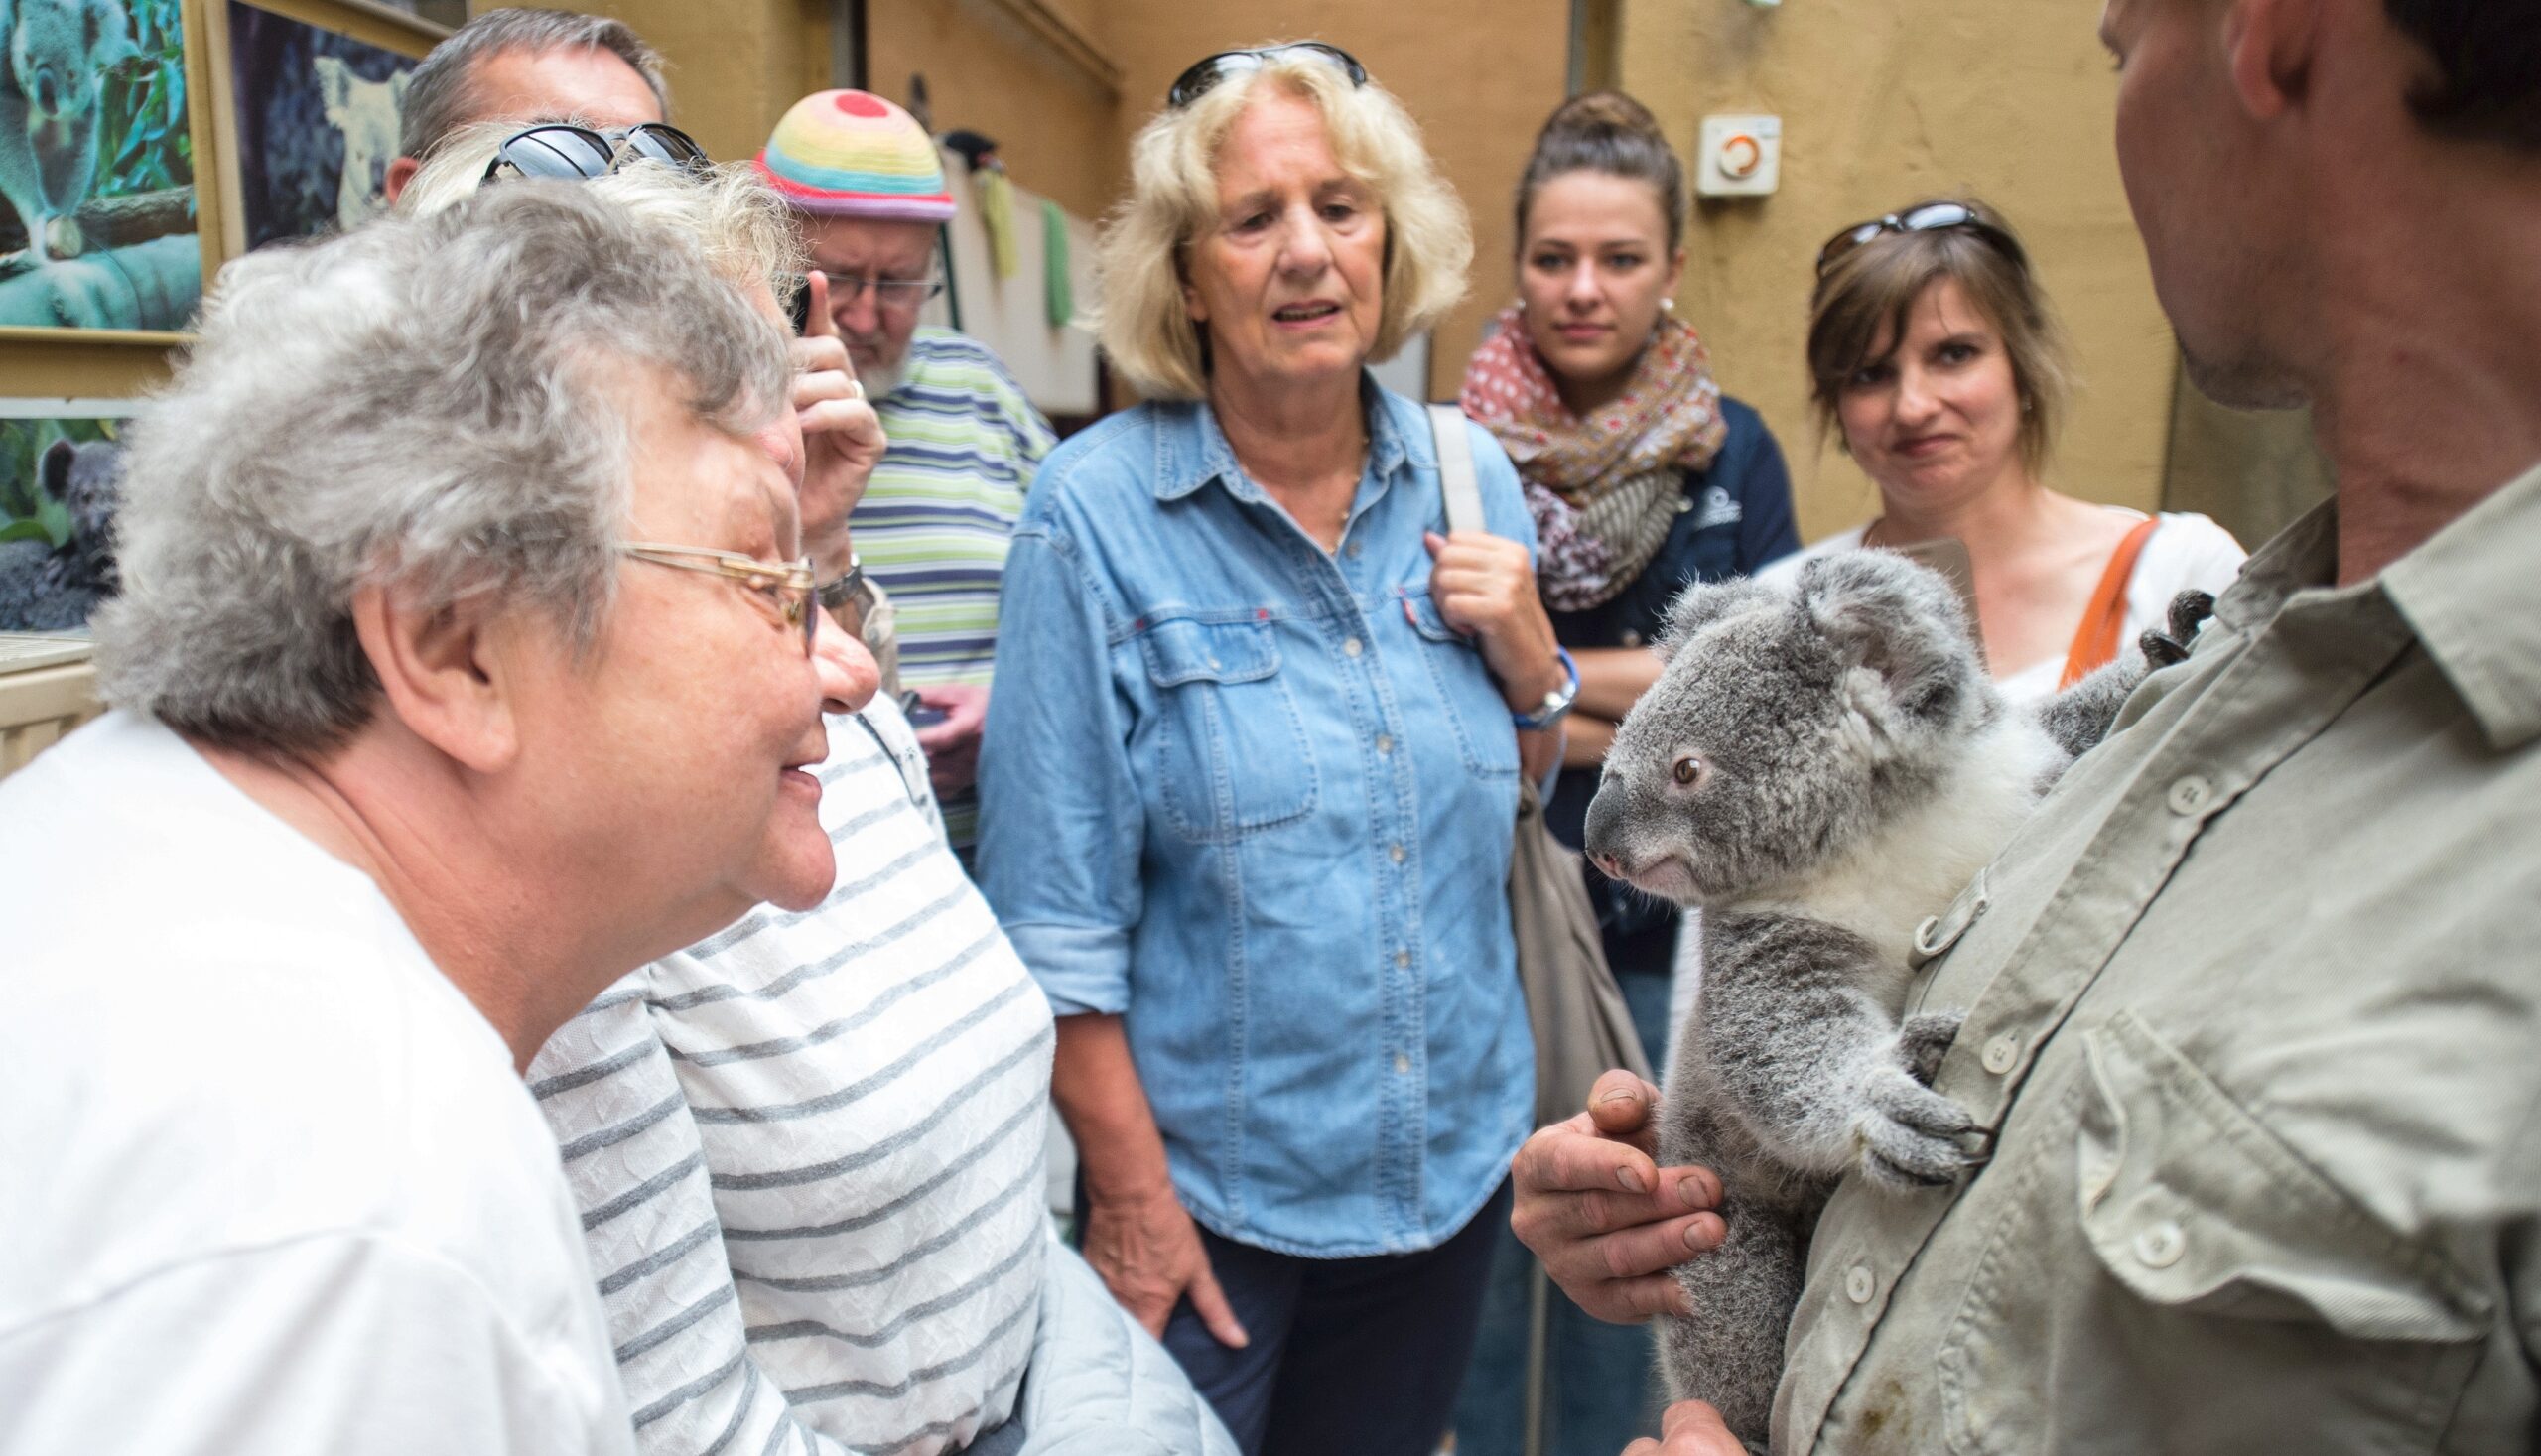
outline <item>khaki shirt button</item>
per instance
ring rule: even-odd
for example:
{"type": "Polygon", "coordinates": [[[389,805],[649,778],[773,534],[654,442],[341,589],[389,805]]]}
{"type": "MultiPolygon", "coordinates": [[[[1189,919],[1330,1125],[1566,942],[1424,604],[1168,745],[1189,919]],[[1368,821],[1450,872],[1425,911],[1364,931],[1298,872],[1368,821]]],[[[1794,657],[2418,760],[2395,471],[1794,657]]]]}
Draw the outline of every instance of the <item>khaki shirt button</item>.
{"type": "Polygon", "coordinates": [[[1394,955],[1394,964],[1399,969],[1407,969],[1411,963],[1411,956],[1407,951],[1400,950],[1394,955]]]}
{"type": "Polygon", "coordinates": [[[2020,1047],[2017,1037],[2007,1032],[1994,1038],[1986,1044],[1981,1055],[1981,1064],[1988,1073],[2001,1075],[2011,1070],[2018,1063],[2020,1047]]]}
{"type": "Polygon", "coordinates": [[[1405,861],[1406,854],[1404,847],[1398,843],[1391,846],[1389,850],[1389,857],[1394,863],[1400,864],[1405,861]]]}
{"type": "Polygon", "coordinates": [[[1354,636],[1345,640],[1343,647],[1344,654],[1353,658],[1359,657],[1364,649],[1362,641],[1354,636]]]}
{"type": "Polygon", "coordinates": [[[2150,1268],[2166,1268],[2176,1263],[2185,1254],[2185,1232],[2176,1221],[2165,1219],[2140,1231],[2133,1240],[2133,1249],[2139,1260],[2150,1268]]]}
{"type": "Polygon", "coordinates": [[[1876,1292],[1876,1280],[1868,1265],[1856,1264],[1846,1271],[1844,1282],[1844,1290],[1848,1299],[1857,1304],[1867,1304],[1876,1292]]]}
{"type": "Polygon", "coordinates": [[[1380,755],[1390,755],[1394,746],[1394,741],[1390,734],[1380,734],[1375,741],[1375,746],[1380,755]]]}
{"type": "Polygon", "coordinates": [[[2211,783],[2203,776],[2191,774],[2175,780],[2170,786],[2166,796],[2167,805],[2175,814],[2185,817],[2194,816],[2202,811],[2213,798],[2211,783]]]}
{"type": "Polygon", "coordinates": [[[1361,557],[1364,547],[1364,542],[1360,540],[1353,540],[1346,546],[1346,553],[1349,558],[1354,559],[1361,557]]]}
{"type": "Polygon", "coordinates": [[[1411,1068],[1410,1059],[1404,1054],[1398,1053],[1394,1059],[1394,1069],[1397,1074],[1408,1074],[1411,1068]]]}

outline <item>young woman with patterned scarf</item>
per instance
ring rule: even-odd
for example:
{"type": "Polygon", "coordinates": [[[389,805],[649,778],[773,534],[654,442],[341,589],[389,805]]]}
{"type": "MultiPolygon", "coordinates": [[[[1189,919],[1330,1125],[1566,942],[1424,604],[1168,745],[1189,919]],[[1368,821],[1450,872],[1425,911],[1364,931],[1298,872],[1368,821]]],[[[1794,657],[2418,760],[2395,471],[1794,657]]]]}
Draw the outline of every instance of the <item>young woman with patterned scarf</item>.
{"type": "MultiPolygon", "coordinates": [[[[1547,120],[1517,191],[1520,298],[1471,361],[1461,398],[1465,413],[1494,433],[1518,467],[1538,534],[1538,583],[1558,639],[1576,659],[1581,683],[1547,825],[1574,848],[1616,724],[1660,673],[1648,643],[1684,584],[1749,573],[1799,547],[1784,458],[1755,410],[1720,393],[1695,331],[1670,315],[1683,260],[1683,170],[1646,107],[1614,91],[1574,97],[1547,120]]],[[[1636,1435],[1657,1434],[1656,1399],[1614,1374],[1649,1364],[1643,1331],[1594,1322],[1554,1289],[1544,1341],[1543,1450],[1550,1456],[1610,1456],[1636,1435]]],[[[1530,1348],[1528,1257],[1512,1237],[1501,1252],[1479,1348],[1457,1410],[1458,1456],[1514,1456],[1526,1443],[1523,1368],[1530,1348]]],[[[1677,914],[1588,872],[1606,949],[1654,1066],[1663,1064],[1677,914]]]]}

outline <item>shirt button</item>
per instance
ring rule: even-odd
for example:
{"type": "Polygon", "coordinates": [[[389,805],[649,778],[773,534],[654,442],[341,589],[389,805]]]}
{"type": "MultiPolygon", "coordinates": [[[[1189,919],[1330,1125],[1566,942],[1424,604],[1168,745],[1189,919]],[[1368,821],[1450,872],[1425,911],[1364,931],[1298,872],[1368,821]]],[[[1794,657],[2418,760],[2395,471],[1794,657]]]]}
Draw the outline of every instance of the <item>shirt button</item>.
{"type": "Polygon", "coordinates": [[[1411,960],[1410,954],[1406,951],[1399,950],[1394,957],[1394,964],[1399,969],[1406,969],[1410,966],[1411,960]]]}
{"type": "Polygon", "coordinates": [[[2019,1042],[2015,1035],[2007,1032],[1997,1036],[1986,1044],[1981,1055],[1981,1064],[1988,1073],[2001,1075],[2010,1071],[2019,1059],[2019,1042]]]}
{"type": "Polygon", "coordinates": [[[1876,1292],[1876,1280],[1870,1268],[1865,1264],[1856,1264],[1846,1271],[1844,1282],[1844,1289],[1847,1297],[1856,1304],[1867,1304],[1876,1292]]]}
{"type": "Polygon", "coordinates": [[[1342,647],[1345,655],[1354,658],[1359,657],[1364,650],[1362,641],[1354,636],[1345,640],[1342,647]]]}
{"type": "Polygon", "coordinates": [[[1364,544],[1361,540],[1351,540],[1346,547],[1346,555],[1353,560],[1358,559],[1363,554],[1364,544]]]}
{"type": "Polygon", "coordinates": [[[1376,749],[1382,755],[1390,754],[1394,745],[1394,741],[1390,734],[1380,734],[1375,742],[1376,749]]]}
{"type": "Polygon", "coordinates": [[[2152,1268],[2166,1268],[2176,1263],[2185,1254],[2185,1232],[2176,1221],[2165,1219],[2139,1231],[2133,1242],[2134,1253],[2141,1262],[2152,1268]]]}
{"type": "Polygon", "coordinates": [[[1398,864],[1404,862],[1406,856],[1406,851],[1403,845],[1398,843],[1391,846],[1389,850],[1389,855],[1392,861],[1398,864]]]}
{"type": "Polygon", "coordinates": [[[2173,781],[2166,795],[2167,806],[2176,814],[2185,817],[2195,816],[2211,801],[2213,793],[2210,782],[2201,775],[2190,774],[2173,781]]]}
{"type": "Polygon", "coordinates": [[[1411,1069],[1410,1060],[1406,1054],[1398,1053],[1394,1059],[1394,1069],[1397,1074],[1402,1075],[1408,1074],[1411,1069]]]}

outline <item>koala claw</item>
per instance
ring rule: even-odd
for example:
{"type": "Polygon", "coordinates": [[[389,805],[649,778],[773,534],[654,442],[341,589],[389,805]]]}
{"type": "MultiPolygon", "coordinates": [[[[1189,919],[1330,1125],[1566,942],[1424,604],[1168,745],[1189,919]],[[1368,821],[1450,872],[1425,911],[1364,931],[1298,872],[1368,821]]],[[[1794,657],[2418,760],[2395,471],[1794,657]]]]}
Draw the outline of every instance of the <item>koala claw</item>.
{"type": "Polygon", "coordinates": [[[1930,1087],[1944,1056],[1959,1032],[1963,1018],[1960,1012],[1925,1012],[1907,1018],[1898,1032],[1898,1046],[1904,1066],[1917,1082],[1930,1087]]]}
{"type": "Polygon", "coordinates": [[[1977,1130],[1974,1123],[1957,1105],[1915,1080],[1904,1067],[1884,1068],[1873,1075],[1864,1090],[1867,1105],[1856,1121],[1856,1136],[1861,1149],[1863,1171],[1875,1181],[1901,1190],[1948,1185],[1975,1163],[1963,1139],[1977,1130]]]}
{"type": "Polygon", "coordinates": [[[2165,628],[2148,630],[2140,636],[2138,645],[2152,670],[2160,670],[2188,659],[2191,645],[2201,627],[2212,614],[2215,598],[2204,591],[2190,590],[2179,594],[2170,604],[2165,628]]]}

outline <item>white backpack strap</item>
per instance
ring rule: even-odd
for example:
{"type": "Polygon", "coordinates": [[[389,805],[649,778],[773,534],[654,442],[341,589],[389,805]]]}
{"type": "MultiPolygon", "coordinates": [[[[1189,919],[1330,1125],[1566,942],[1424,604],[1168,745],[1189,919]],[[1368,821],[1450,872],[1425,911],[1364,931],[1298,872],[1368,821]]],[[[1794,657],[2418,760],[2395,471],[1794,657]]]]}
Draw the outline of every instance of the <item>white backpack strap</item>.
{"type": "Polygon", "coordinates": [[[1487,531],[1471,450],[1467,420],[1459,407],[1448,404],[1426,405],[1438,458],[1447,528],[1451,532],[1462,530],[1487,531]]]}

